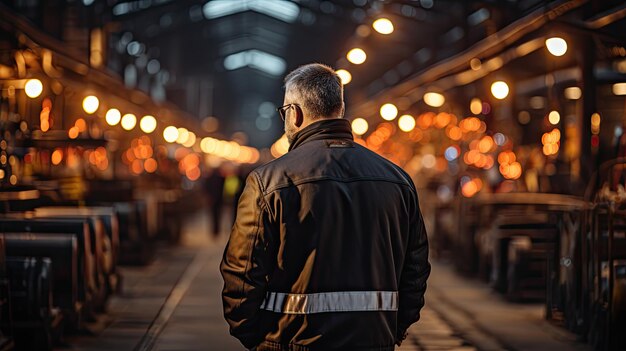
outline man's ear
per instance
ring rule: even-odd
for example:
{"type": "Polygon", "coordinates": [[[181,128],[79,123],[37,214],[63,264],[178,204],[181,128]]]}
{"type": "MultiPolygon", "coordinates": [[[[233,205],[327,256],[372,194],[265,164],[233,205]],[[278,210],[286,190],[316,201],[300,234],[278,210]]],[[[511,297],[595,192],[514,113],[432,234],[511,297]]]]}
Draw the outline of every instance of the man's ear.
{"type": "Polygon", "coordinates": [[[295,125],[298,129],[304,122],[304,118],[302,109],[299,106],[295,105],[296,108],[294,109],[296,114],[295,125]]]}

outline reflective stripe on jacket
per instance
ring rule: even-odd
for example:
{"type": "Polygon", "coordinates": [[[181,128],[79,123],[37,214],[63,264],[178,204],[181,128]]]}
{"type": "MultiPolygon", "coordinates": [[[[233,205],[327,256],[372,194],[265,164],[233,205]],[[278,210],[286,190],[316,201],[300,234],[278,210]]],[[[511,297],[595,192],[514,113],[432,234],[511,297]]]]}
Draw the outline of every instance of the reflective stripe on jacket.
{"type": "Polygon", "coordinates": [[[399,167],[353,141],[350,123],[343,119],[317,121],[299,132],[286,155],[251,172],[238,205],[237,216],[221,265],[224,282],[223,296],[224,313],[232,334],[247,347],[260,350],[393,350],[395,344],[404,334],[409,325],[418,320],[429,273],[427,238],[414,185],[408,175],[399,167]]]}

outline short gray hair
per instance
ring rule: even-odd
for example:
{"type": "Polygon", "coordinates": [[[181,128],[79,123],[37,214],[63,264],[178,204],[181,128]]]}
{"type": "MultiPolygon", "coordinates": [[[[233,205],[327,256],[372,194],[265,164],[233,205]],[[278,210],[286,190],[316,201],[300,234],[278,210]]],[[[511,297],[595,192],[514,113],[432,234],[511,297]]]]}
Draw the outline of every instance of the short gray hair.
{"type": "Polygon", "coordinates": [[[310,115],[313,119],[329,117],[336,113],[342,114],[343,110],[343,88],[340,77],[336,73],[334,69],[326,65],[318,63],[314,63],[301,66],[289,73],[284,79],[285,85],[285,89],[297,94],[301,100],[304,108],[310,115]]]}

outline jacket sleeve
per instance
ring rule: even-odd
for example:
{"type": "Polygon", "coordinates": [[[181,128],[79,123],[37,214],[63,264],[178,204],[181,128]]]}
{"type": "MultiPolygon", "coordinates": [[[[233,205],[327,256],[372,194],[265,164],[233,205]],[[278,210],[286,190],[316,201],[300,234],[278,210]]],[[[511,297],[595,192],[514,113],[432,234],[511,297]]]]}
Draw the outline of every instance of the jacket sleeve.
{"type": "Polygon", "coordinates": [[[424,304],[424,294],[426,290],[426,282],[430,272],[430,265],[428,259],[428,241],[423,219],[419,207],[416,195],[411,217],[410,230],[408,241],[408,246],[400,279],[399,290],[399,301],[397,335],[398,341],[402,341],[409,326],[420,319],[420,311],[424,304]]]}
{"type": "Polygon", "coordinates": [[[247,348],[251,348],[259,344],[263,337],[259,329],[260,307],[265,297],[271,259],[269,255],[265,228],[269,217],[260,186],[258,176],[253,171],[247,178],[245,187],[238,204],[236,220],[231,232],[230,237],[224,253],[220,268],[224,283],[222,298],[225,319],[230,326],[230,333],[239,340],[247,348]]]}

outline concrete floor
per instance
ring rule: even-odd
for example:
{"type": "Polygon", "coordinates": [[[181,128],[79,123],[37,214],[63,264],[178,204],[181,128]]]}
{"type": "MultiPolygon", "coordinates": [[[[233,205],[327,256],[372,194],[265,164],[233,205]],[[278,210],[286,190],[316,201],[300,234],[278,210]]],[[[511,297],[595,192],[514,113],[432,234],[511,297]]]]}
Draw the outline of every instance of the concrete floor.
{"type": "MultiPolygon", "coordinates": [[[[198,213],[185,227],[181,246],[174,248],[160,248],[155,261],[146,267],[123,267],[124,285],[123,293],[111,299],[108,315],[102,317],[107,327],[97,335],[68,337],[66,350],[156,350],[160,351],[191,350],[231,351],[244,350],[237,340],[228,335],[228,327],[223,319],[220,294],[222,286],[219,265],[228,234],[228,223],[224,224],[223,232],[217,240],[209,236],[209,218],[198,213]]],[[[398,350],[555,350],[591,350],[587,345],[576,342],[573,335],[544,321],[541,305],[513,304],[505,301],[482,283],[460,277],[444,263],[433,262],[433,268],[421,321],[409,328],[409,337],[398,350]]]]}

